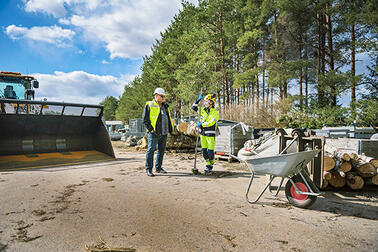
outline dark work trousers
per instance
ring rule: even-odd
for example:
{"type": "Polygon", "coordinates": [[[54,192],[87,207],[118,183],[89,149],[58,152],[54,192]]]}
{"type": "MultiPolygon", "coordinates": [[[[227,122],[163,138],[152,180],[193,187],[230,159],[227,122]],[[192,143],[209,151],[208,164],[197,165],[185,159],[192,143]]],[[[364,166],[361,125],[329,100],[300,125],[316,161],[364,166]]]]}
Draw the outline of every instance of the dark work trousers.
{"type": "Polygon", "coordinates": [[[146,162],[145,167],[146,165],[146,170],[152,171],[153,165],[153,164],[154,153],[157,148],[157,153],[155,165],[155,170],[158,171],[160,170],[162,166],[165,149],[166,147],[167,135],[159,135],[148,132],[148,146],[146,154],[146,162]]]}

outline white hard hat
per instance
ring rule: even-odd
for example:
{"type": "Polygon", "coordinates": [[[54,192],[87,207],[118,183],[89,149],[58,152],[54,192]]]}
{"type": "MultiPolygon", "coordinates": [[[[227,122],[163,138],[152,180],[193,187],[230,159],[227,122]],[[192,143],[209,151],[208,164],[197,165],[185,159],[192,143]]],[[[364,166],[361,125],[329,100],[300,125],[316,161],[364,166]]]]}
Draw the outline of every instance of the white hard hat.
{"type": "Polygon", "coordinates": [[[156,88],[154,92],[154,96],[156,94],[165,95],[165,93],[164,89],[160,88],[156,88]]]}

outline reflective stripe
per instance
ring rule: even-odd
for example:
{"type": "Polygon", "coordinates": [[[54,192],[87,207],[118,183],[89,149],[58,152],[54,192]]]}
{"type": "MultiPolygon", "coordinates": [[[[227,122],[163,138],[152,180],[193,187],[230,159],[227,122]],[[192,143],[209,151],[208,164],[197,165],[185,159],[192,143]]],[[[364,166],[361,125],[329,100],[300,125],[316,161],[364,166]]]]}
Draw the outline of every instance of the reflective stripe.
{"type": "Polygon", "coordinates": [[[215,131],[206,131],[205,129],[204,133],[207,134],[215,134],[217,132],[215,131]]]}

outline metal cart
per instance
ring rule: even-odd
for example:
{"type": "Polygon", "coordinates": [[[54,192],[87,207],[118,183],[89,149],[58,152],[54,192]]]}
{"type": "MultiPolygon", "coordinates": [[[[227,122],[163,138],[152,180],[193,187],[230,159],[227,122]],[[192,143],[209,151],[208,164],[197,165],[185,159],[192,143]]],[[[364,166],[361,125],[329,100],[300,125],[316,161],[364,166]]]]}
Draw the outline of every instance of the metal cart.
{"type": "Polygon", "coordinates": [[[258,153],[255,153],[258,158],[249,159],[245,161],[251,171],[251,175],[248,187],[246,193],[246,200],[252,204],[256,203],[261,197],[268,187],[270,192],[273,196],[277,196],[281,188],[284,179],[288,178],[285,188],[285,193],[289,203],[296,207],[307,208],[313,204],[321,193],[317,187],[313,182],[307,170],[307,164],[322,151],[318,149],[304,151],[288,154],[284,154],[290,145],[299,139],[300,135],[295,135],[291,142],[276,156],[264,157],[259,157],[258,153]],[[248,196],[255,174],[264,175],[270,175],[269,181],[254,201],[250,201],[248,196]],[[281,177],[281,180],[277,190],[272,193],[271,184],[276,177],[281,177]]]}

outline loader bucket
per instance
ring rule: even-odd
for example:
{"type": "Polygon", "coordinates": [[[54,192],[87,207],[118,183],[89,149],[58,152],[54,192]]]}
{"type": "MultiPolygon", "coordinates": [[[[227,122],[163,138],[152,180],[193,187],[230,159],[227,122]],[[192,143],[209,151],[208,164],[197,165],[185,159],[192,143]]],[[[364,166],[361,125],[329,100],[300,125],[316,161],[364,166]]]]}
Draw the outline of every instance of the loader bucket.
{"type": "Polygon", "coordinates": [[[64,103],[20,100],[0,99],[0,171],[11,170],[47,167],[114,160],[115,157],[108,133],[101,118],[102,116],[103,107],[94,105],[64,103]]]}

